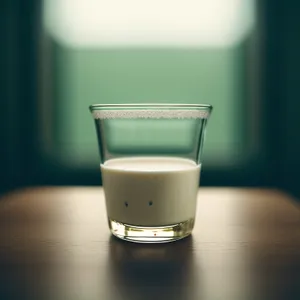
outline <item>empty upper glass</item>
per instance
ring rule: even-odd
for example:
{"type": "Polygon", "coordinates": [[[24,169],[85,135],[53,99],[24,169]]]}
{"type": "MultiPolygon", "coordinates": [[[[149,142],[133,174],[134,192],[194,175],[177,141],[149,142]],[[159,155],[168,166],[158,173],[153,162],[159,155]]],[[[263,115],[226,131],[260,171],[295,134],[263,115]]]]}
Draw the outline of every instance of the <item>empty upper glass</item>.
{"type": "Polygon", "coordinates": [[[202,150],[207,122],[212,110],[211,105],[163,104],[129,104],[127,105],[91,105],[90,109],[96,125],[100,155],[102,179],[106,202],[108,221],[112,234],[120,238],[131,241],[152,243],[174,241],[187,236],[191,233],[194,226],[198,191],[200,177],[202,150]]]}

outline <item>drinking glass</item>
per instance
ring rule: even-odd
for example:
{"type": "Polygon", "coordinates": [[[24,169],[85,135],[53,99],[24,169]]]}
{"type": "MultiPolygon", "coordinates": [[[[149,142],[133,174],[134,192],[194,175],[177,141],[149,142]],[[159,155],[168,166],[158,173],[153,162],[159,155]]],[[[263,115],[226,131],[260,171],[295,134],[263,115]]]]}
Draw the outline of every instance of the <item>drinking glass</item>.
{"type": "Polygon", "coordinates": [[[100,155],[100,165],[109,227],[113,235],[124,240],[145,243],[157,243],[175,241],[190,235],[194,226],[202,158],[202,152],[207,122],[212,110],[212,106],[203,104],[126,104],[122,105],[100,104],[90,105],[90,110],[95,121],[100,155]]]}

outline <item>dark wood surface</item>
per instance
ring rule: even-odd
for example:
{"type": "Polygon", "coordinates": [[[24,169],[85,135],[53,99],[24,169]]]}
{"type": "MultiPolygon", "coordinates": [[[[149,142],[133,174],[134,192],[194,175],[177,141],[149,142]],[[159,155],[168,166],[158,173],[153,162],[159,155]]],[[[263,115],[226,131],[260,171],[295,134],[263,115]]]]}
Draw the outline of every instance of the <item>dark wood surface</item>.
{"type": "Polygon", "coordinates": [[[107,224],[102,188],[72,188],[41,188],[22,190],[3,196],[0,200],[0,299],[101,299],[106,300],[133,299],[228,299],[232,300],[239,299],[299,299],[300,279],[300,217],[299,208],[292,198],[277,190],[200,188],[195,229],[191,237],[174,243],[154,245],[124,242],[110,236],[107,224]]]}

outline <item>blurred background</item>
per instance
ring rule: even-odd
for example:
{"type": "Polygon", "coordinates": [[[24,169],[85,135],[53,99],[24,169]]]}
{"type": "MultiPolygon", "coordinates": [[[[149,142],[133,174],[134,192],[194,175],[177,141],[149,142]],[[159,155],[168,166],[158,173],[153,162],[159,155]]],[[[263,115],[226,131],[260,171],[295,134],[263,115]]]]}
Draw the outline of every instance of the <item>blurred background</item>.
{"type": "Polygon", "coordinates": [[[0,174],[0,193],[21,187],[41,185],[97,185],[101,183],[96,135],[93,121],[88,110],[88,105],[96,103],[209,103],[215,107],[208,125],[207,139],[204,150],[202,186],[241,186],[276,187],[300,197],[300,74],[300,5],[297,1],[245,0],[158,0],[110,0],[2,0],[0,6],[1,41],[0,48],[1,67],[0,72],[0,135],[1,139],[0,174]]]}

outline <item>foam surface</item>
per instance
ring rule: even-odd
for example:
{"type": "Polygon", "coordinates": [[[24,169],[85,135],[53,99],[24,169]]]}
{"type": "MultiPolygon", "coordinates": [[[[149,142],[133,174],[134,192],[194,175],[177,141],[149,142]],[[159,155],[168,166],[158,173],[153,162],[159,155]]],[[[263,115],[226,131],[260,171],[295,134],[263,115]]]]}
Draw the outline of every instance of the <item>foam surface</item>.
{"type": "Polygon", "coordinates": [[[119,118],[128,119],[133,118],[156,119],[207,119],[209,116],[209,112],[200,110],[165,110],[161,109],[159,110],[99,110],[92,112],[93,118],[96,119],[112,119],[119,118]]]}
{"type": "Polygon", "coordinates": [[[124,158],[112,159],[105,162],[102,166],[102,168],[123,171],[134,171],[155,172],[161,172],[176,171],[187,170],[197,168],[197,164],[191,160],[179,158],[167,157],[133,157],[131,158],[124,158]]]}

